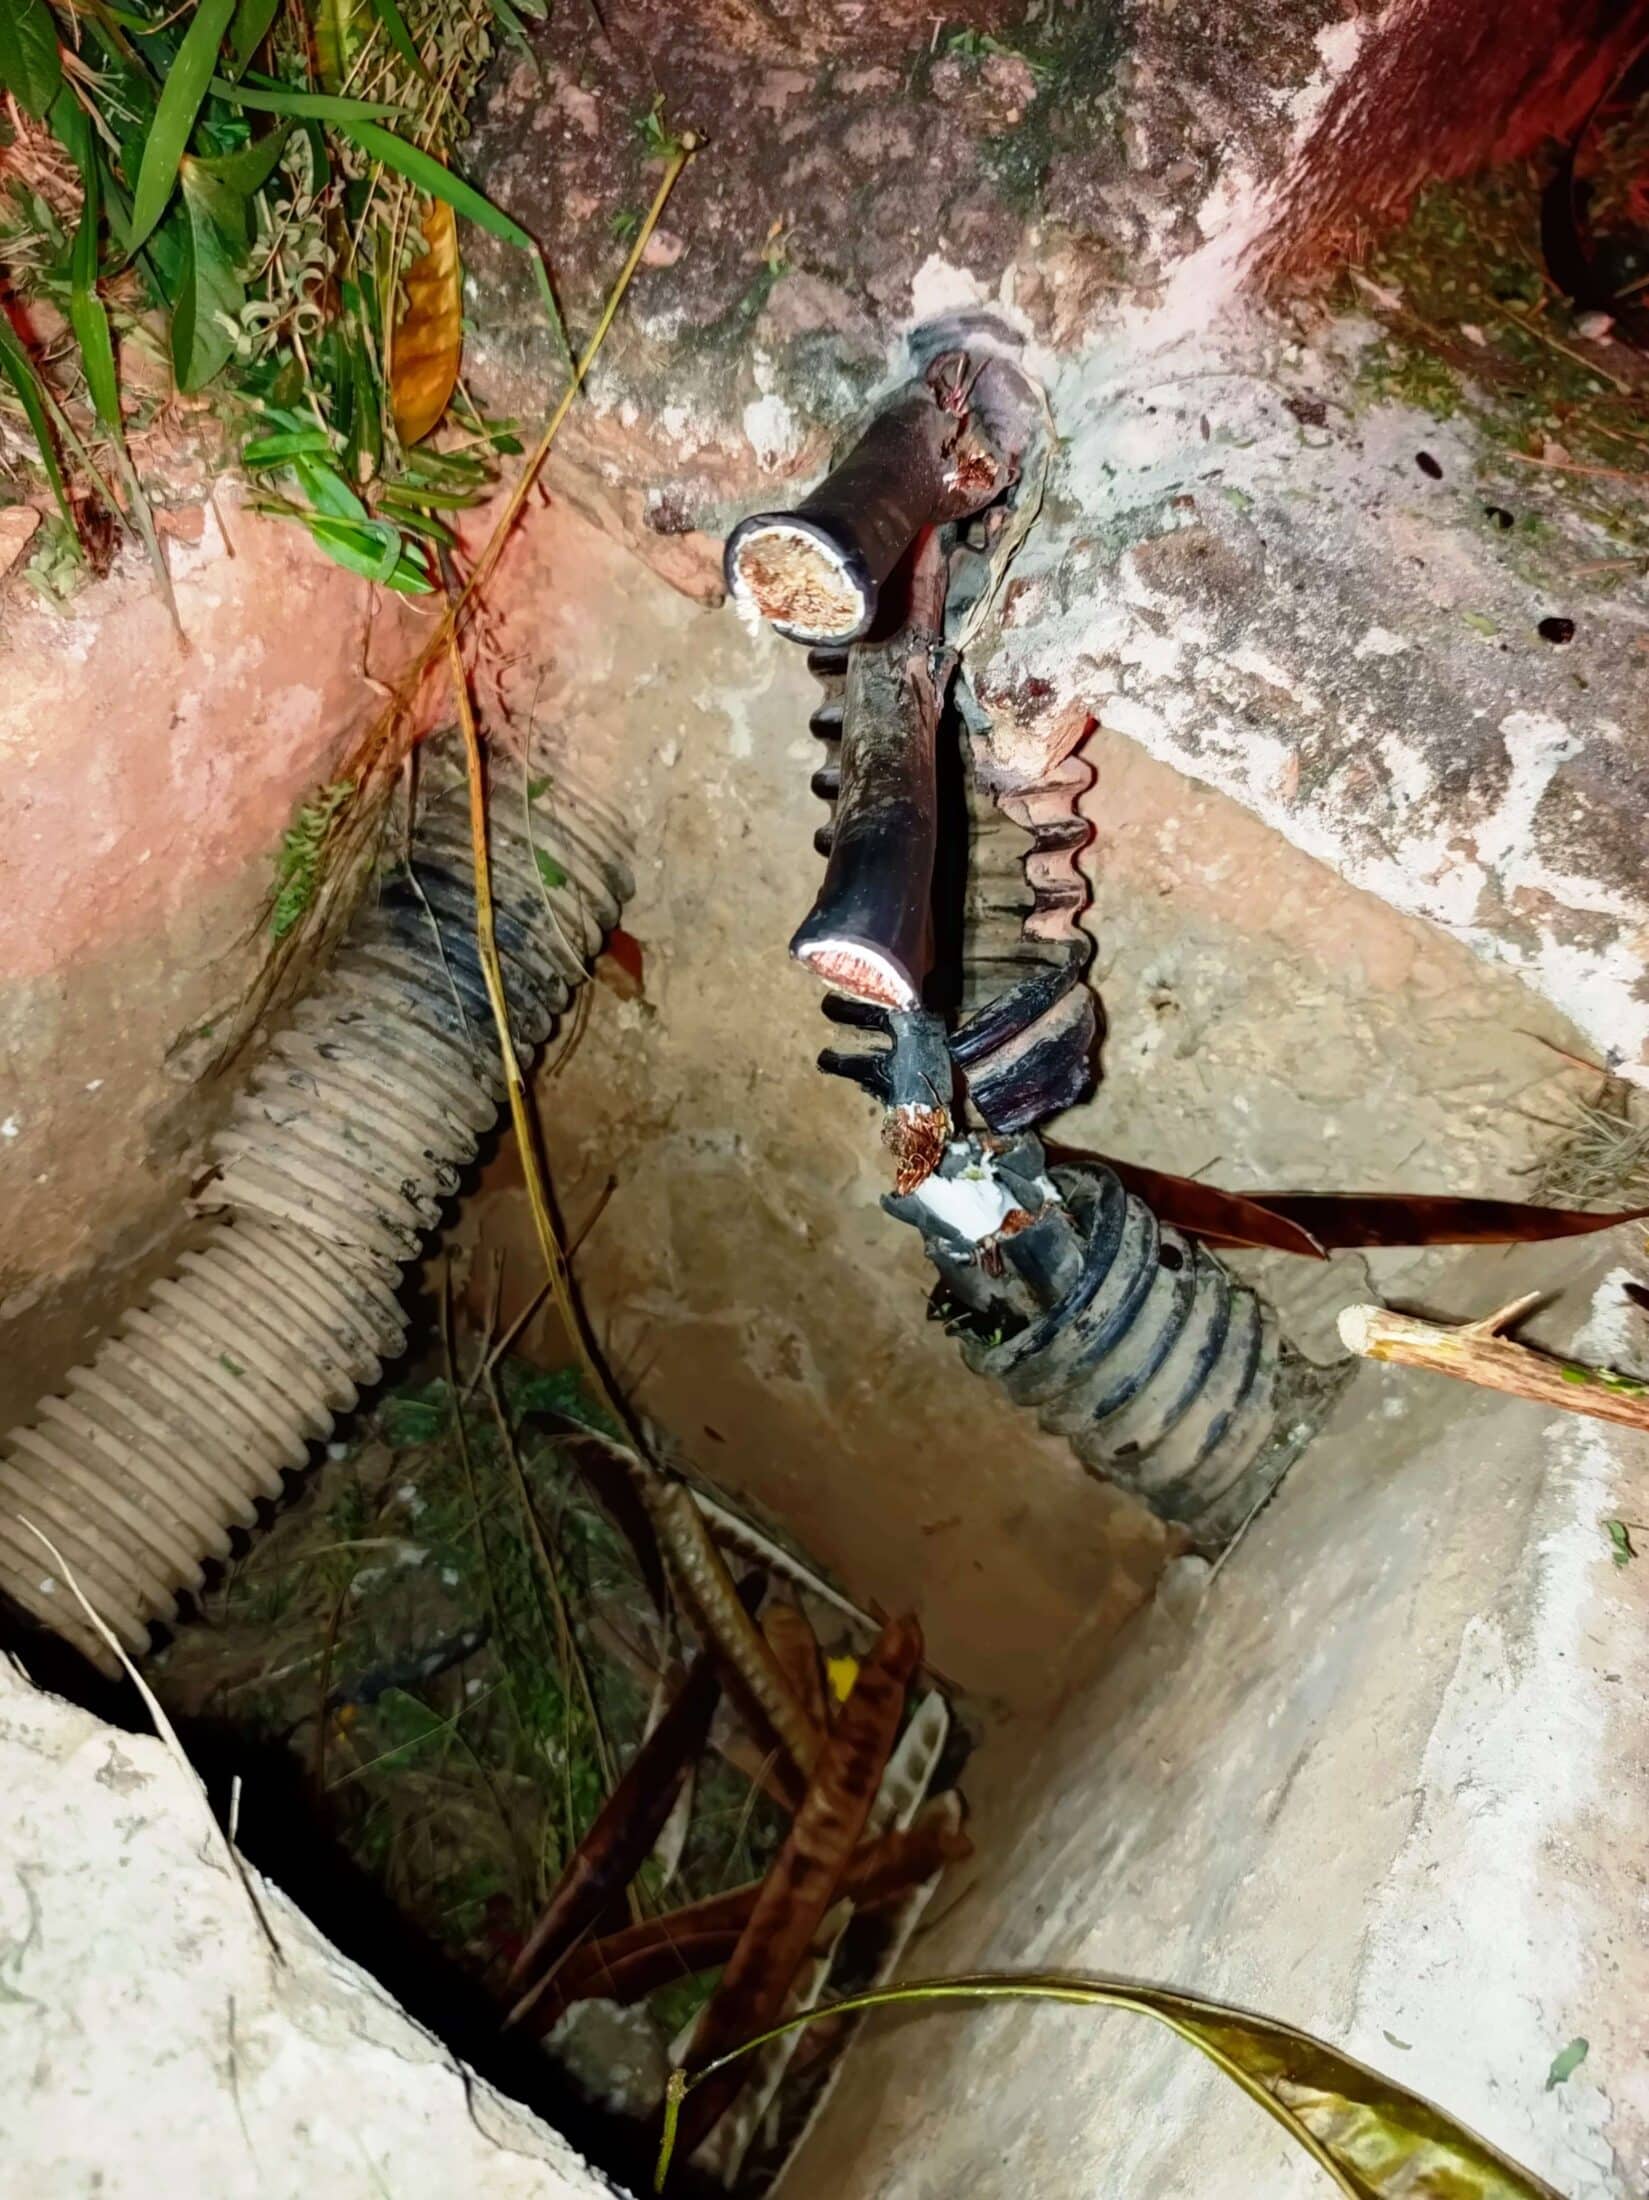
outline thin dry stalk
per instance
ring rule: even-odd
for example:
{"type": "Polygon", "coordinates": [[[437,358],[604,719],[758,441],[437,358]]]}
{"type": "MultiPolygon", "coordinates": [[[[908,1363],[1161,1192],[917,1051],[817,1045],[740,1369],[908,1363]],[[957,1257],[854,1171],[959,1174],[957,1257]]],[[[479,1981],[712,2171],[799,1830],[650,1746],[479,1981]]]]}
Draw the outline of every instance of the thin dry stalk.
{"type": "Polygon", "coordinates": [[[53,1541],[32,1521],[19,1514],[19,1523],[43,1545],[92,1627],[118,1661],[140,1695],[160,1739],[200,1801],[213,1843],[219,1848],[233,1876],[238,1880],[274,1962],[284,1968],[286,1958],[240,1854],[214,1813],[205,1785],[189,1758],[164,1709],[123,1646],[84,1593],[78,1579],[53,1541]]]}

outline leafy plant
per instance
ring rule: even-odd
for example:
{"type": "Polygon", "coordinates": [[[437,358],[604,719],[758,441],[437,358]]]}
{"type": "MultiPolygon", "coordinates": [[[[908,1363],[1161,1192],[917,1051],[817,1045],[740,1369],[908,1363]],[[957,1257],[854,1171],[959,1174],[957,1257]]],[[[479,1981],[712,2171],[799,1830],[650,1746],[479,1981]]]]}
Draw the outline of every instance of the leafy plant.
{"type": "Polygon", "coordinates": [[[1049,73],[1047,64],[1026,54],[989,33],[970,27],[953,32],[945,41],[945,51],[975,69],[992,56],[1024,61],[1039,82],[1049,73]]]}
{"type": "Polygon", "coordinates": [[[550,324],[561,328],[542,254],[527,231],[446,165],[497,37],[521,35],[521,0],[196,0],[180,9],[159,0],[81,7],[68,0],[6,0],[0,19],[0,83],[13,97],[30,153],[61,188],[11,187],[4,222],[8,279],[21,300],[42,296],[66,312],[75,343],[67,378],[31,350],[25,315],[0,316],[0,388],[22,411],[63,519],[79,518],[64,468],[104,445],[129,518],[160,559],[129,445],[161,407],[124,386],[122,343],[159,320],[178,390],[209,397],[260,479],[262,509],[298,519],[335,562],[402,591],[433,588],[435,549],[453,539],[442,513],[475,502],[494,482],[496,453],[519,446],[464,405],[459,382],[461,283],[457,215],[529,254],[550,324]],[[458,407],[456,464],[422,446],[458,407]]]}
{"type": "Polygon", "coordinates": [[[649,158],[667,162],[675,160],[684,149],[684,139],[671,128],[666,119],[664,94],[660,92],[655,95],[649,107],[636,118],[635,128],[649,158]]]}

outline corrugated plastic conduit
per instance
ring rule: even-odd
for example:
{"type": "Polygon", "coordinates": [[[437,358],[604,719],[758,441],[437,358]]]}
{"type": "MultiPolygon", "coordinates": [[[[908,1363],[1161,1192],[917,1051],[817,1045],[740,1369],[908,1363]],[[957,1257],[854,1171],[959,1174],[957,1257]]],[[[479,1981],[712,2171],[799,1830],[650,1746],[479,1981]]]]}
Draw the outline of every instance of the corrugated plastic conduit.
{"type": "MultiPolygon", "coordinates": [[[[0,1591],[106,1666],[110,1661],[22,1518],[45,1531],[113,1631],[136,1654],[243,1528],[405,1346],[400,1284],[506,1096],[478,954],[466,790],[461,782],[422,801],[407,869],[387,873],[359,910],[322,986],[269,1047],[213,1146],[212,1232],[133,1308],[95,1355],[0,1443],[0,1591]]],[[[497,941],[506,974],[515,1046],[523,1061],[545,1040],[633,888],[616,819],[558,772],[546,797],[529,803],[518,765],[497,767],[489,814],[497,941]]]]}

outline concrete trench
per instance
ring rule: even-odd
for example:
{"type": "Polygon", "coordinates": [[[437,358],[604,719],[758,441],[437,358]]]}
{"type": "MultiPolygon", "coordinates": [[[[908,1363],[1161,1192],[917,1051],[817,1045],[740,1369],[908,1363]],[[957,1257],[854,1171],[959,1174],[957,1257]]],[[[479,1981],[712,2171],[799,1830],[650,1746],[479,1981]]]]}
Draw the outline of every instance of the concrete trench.
{"type": "MultiPolygon", "coordinates": [[[[1462,1318],[1541,1289],[1532,1339],[1643,1372],[1649,1333],[1622,1286],[1646,1274],[1637,1230],[1559,1247],[1237,1260],[1318,1379],[1298,1409],[1311,1440],[1218,1573],[960,1363],[922,1307],[931,1278],[916,1238],[879,1212],[888,1167],[865,1096],[815,1072],[817,995],[782,953],[816,879],[811,685],[798,652],[705,603],[701,536],[816,457],[792,383],[701,411],[668,459],[623,412],[648,364],[631,355],[502,570],[494,635],[504,702],[540,721],[633,838],[641,982],[593,986],[580,1036],[538,1091],[562,1211],[601,1216],[577,1257],[578,1286],[610,1366],[688,1467],[785,1531],[862,1605],[920,1610],[930,1655],[979,1725],[967,1786],[977,1855],[946,1883],[906,1968],[1090,1967],[1169,1980],[1298,2021],[1439,2100],[1578,2200],[1629,2200],[1649,2183],[1642,1865],[1646,1564],[1616,1565],[1605,1522],[1649,1518],[1643,1438],[1342,1358],[1333,1313],[1371,1295],[1462,1318]],[[663,480],[697,482],[699,528],[648,535],[634,509],[663,480]],[[747,405],[765,401],[733,485],[706,489],[747,405]],[[1586,2062],[1549,2088],[1552,2056],[1581,2037],[1586,2062]]],[[[1597,831],[1588,875],[1563,865],[1642,767],[1641,611],[1611,598],[1584,698],[1533,647],[1484,669],[1437,636],[1460,602],[1541,609],[1549,584],[1508,574],[1413,488],[1416,444],[1464,468],[1469,437],[1387,404],[1328,457],[1290,447],[1289,464],[1346,490],[1344,511],[1286,510],[1265,462],[1277,397],[1339,372],[1245,321],[1227,335],[1092,328],[1050,364],[1067,468],[981,671],[1005,753],[1081,734],[1093,969],[1106,1023],[1100,1092],[1059,1122],[1063,1139],[1234,1185],[1388,1186],[1525,1197],[1597,1054],[1642,1077],[1641,844],[1597,831]],[[1440,811],[1429,763],[1487,724],[1499,758],[1440,811]],[[1212,412],[1231,472],[1207,485],[1197,421],[1212,412]],[[1122,523],[1145,495],[1176,517],[1160,536],[1122,523]],[[1169,553],[1195,531],[1221,594],[1169,553]],[[1218,359],[1227,410],[1192,385],[1218,359]],[[1380,755],[1377,793],[1340,767],[1380,755]]],[[[370,703],[353,642],[290,547],[242,516],[233,566],[208,541],[180,578],[201,665],[125,700],[123,764],[110,766],[101,698],[165,647],[138,578],[121,573],[62,631],[8,608],[20,862],[3,1018],[15,1040],[0,1175],[12,1213],[2,1419],[25,1414],[180,1250],[179,1202],[229,1096],[172,1043],[245,989],[269,841],[370,703]],[[36,698],[53,689],[63,730],[48,756],[36,698]],[[215,741],[228,718],[247,728],[228,768],[215,741]]],[[[160,1747],[37,1690],[4,1669],[0,1739],[20,1831],[0,1891],[0,2143],[40,2192],[600,2190],[554,2132],[464,2069],[271,1890],[290,1964],[270,1975],[228,1875],[201,1861],[194,1800],[160,1747]]],[[[872,2028],[783,2188],[792,2195],[1308,2195],[1319,2185],[1259,2113],[1128,2019],[1010,2010],[872,2028]]],[[[531,1227],[507,1145],[472,1184],[443,1241],[478,1306],[501,1257],[514,1309],[534,1272],[531,1227]]],[[[900,291],[888,355],[940,290],[977,302],[965,255],[900,291]]]]}

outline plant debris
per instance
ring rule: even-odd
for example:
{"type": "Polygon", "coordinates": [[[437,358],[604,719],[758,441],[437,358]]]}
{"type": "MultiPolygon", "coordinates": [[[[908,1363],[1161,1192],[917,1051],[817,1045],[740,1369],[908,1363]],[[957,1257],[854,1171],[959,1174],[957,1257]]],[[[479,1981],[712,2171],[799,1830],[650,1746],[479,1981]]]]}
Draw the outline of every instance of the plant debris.
{"type": "Polygon", "coordinates": [[[1576,2036],[1553,2059],[1545,2083],[1545,2090],[1549,2091],[1566,2082],[1585,2061],[1589,2052],[1589,2041],[1584,2037],[1576,2036]]]}
{"type": "MultiPolygon", "coordinates": [[[[337,1444],[296,1498],[202,1596],[199,1615],[150,1660],[155,1691],[177,1718],[202,1718],[288,1749],[307,1780],[315,1817],[409,1922],[495,1999],[501,2028],[512,2011],[576,2080],[601,2060],[568,2014],[624,2003],[639,2026],[630,2110],[657,2114],[671,2042],[695,2021],[736,1949],[749,1937],[761,1963],[770,1928],[752,1925],[788,1822],[765,1716],[721,1697],[727,1666],[718,1625],[684,1669],[646,1513],[616,1524],[597,1489],[584,1466],[611,1462],[611,1425],[581,1372],[490,1358],[486,1340],[469,1381],[425,1368],[384,1395],[351,1444],[337,1444]],[[682,1804],[680,1849],[664,1854],[658,1837],[682,1804]]],[[[792,1675],[834,1765],[828,1795],[874,1789],[885,1746],[862,1747],[867,1717],[896,1732],[906,1684],[876,1679],[825,1740],[830,1704],[823,1668],[859,1674],[868,1631],[790,1561],[782,1575],[735,1555],[742,1612],[779,1587],[763,1630],[746,1621],[768,1660],[792,1675]]],[[[849,1809],[831,1865],[833,1898],[881,1933],[911,1895],[969,1852],[954,1792],[924,1812],[929,1757],[898,1821],[872,1829],[849,1809]]],[[[798,2130],[818,2074],[778,2128],[798,2130]]],[[[914,1660],[917,1637],[898,1632],[899,1660],[914,1660]]]]}

